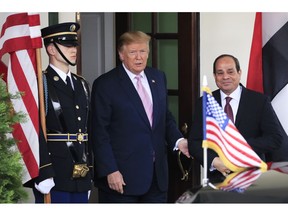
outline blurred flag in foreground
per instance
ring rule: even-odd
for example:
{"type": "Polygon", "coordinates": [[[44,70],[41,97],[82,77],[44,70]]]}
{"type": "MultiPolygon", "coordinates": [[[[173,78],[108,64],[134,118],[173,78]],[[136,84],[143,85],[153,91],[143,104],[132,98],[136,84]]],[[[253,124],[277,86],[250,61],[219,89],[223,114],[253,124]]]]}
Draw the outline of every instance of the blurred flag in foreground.
{"type": "MultiPolygon", "coordinates": [[[[235,192],[242,193],[259,178],[262,173],[261,169],[255,168],[250,168],[252,169],[245,170],[241,172],[237,172],[229,174],[223,182],[219,184],[215,185],[216,188],[224,191],[231,191],[235,192]]],[[[288,174],[288,162],[284,161],[286,162],[271,162],[267,163],[268,169],[269,170],[274,170],[278,172],[288,174]]]]}
{"type": "Polygon", "coordinates": [[[216,185],[216,188],[221,190],[226,191],[242,193],[251,185],[258,179],[263,172],[259,169],[258,168],[255,168],[251,169],[245,170],[241,172],[237,172],[229,174],[226,178],[222,183],[216,185]]]}
{"type": "Polygon", "coordinates": [[[257,155],[239,132],[233,123],[227,116],[223,109],[218,103],[212,95],[210,89],[207,87],[203,87],[203,130],[203,135],[204,139],[203,144],[203,148],[210,148],[214,150],[219,156],[227,168],[235,172],[241,171],[246,169],[254,167],[261,168],[262,172],[267,170],[267,164],[261,160],[259,156],[257,155]]]}
{"type": "Polygon", "coordinates": [[[2,13],[1,16],[6,18],[3,24],[0,24],[1,29],[0,42],[0,61],[4,54],[9,54],[7,77],[7,84],[8,90],[11,94],[15,94],[17,92],[22,92],[23,94],[22,98],[12,101],[15,112],[22,112],[26,114],[27,121],[24,123],[16,124],[12,135],[17,141],[18,148],[22,155],[26,171],[23,177],[23,184],[33,178],[37,177],[39,172],[39,123],[38,100],[37,68],[36,59],[36,49],[42,47],[42,43],[40,27],[40,19],[39,14],[31,13],[2,13]]]}
{"type": "Polygon", "coordinates": [[[231,191],[235,192],[242,193],[260,177],[263,172],[259,169],[253,168],[255,169],[251,169],[245,170],[241,172],[232,173],[226,177],[226,179],[221,183],[217,185],[216,184],[216,188],[224,191],[231,191]]]}
{"type": "Polygon", "coordinates": [[[282,162],[275,162],[269,163],[267,164],[269,168],[269,170],[274,170],[279,172],[288,174],[288,162],[286,161],[282,162]]]}

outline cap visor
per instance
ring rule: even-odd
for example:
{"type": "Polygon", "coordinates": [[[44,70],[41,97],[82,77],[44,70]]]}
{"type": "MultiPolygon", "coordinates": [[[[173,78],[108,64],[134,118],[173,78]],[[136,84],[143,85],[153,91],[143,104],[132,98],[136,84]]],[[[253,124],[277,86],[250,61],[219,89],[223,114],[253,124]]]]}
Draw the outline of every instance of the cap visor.
{"type": "Polygon", "coordinates": [[[65,40],[67,41],[59,41],[56,43],[60,43],[58,44],[68,47],[78,46],[78,44],[79,46],[78,41],[71,41],[65,40]]]}

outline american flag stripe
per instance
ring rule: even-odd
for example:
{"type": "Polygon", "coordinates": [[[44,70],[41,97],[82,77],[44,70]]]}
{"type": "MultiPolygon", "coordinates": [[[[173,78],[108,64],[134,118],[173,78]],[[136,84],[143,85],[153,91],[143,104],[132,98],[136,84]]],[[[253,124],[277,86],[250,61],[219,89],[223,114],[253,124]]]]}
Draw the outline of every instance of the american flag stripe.
{"type": "Polygon", "coordinates": [[[240,133],[233,123],[227,116],[223,109],[211,94],[209,94],[210,90],[208,89],[203,91],[204,109],[207,112],[204,114],[205,122],[204,120],[205,127],[204,131],[207,142],[203,142],[203,147],[211,148],[217,153],[227,168],[228,168],[232,171],[241,171],[253,167],[259,167],[264,170],[268,169],[266,163],[262,161],[259,157],[253,150],[240,133]]]}
{"type": "Polygon", "coordinates": [[[8,53],[19,50],[35,48],[42,48],[42,43],[40,27],[40,21],[39,14],[27,13],[20,13],[18,14],[11,14],[7,17],[6,21],[2,26],[0,42],[0,59],[4,53],[8,53]]]}
{"type": "Polygon", "coordinates": [[[263,172],[259,169],[252,169],[237,173],[233,173],[228,176],[225,180],[225,181],[215,186],[219,189],[226,191],[233,191],[241,189],[240,192],[244,191],[245,190],[259,178],[262,173],[263,172]]]}
{"type": "Polygon", "coordinates": [[[288,162],[286,161],[282,162],[274,162],[270,164],[269,163],[269,168],[270,170],[274,170],[280,172],[288,174],[288,162]]]}
{"type": "MultiPolygon", "coordinates": [[[[36,71],[34,67],[32,66],[37,62],[32,62],[31,60],[36,58],[36,56],[34,55],[29,55],[29,53],[32,54],[33,50],[21,50],[11,54],[11,72],[13,76],[11,77],[17,77],[15,80],[15,85],[18,89],[18,91],[24,92],[24,96],[22,97],[23,101],[25,107],[30,107],[29,112],[30,113],[37,113],[38,111],[38,93],[37,82],[36,71]]],[[[39,127],[38,123],[38,119],[37,115],[34,115],[30,116],[32,121],[35,128],[39,127]]]]}
{"type": "Polygon", "coordinates": [[[42,43],[40,27],[40,19],[39,14],[31,13],[14,13],[7,15],[6,21],[2,26],[0,42],[0,58],[6,53],[10,54],[8,66],[7,81],[8,90],[11,94],[15,94],[17,92],[23,92],[21,99],[12,100],[14,111],[26,114],[26,121],[22,123],[14,125],[13,136],[18,142],[18,148],[22,155],[25,170],[23,178],[23,184],[33,178],[37,177],[39,172],[39,114],[38,91],[36,59],[36,48],[42,48],[42,43]]]}
{"type": "Polygon", "coordinates": [[[225,157],[226,161],[230,161],[233,166],[241,168],[242,167],[246,167],[257,166],[261,161],[254,151],[250,147],[246,145],[245,141],[239,136],[237,140],[228,133],[220,128],[212,117],[211,120],[207,120],[207,139],[210,143],[211,147],[218,152],[219,152],[225,157]]]}
{"type": "Polygon", "coordinates": [[[227,155],[235,158],[248,166],[250,166],[255,160],[257,163],[261,162],[261,161],[254,151],[252,151],[251,147],[247,145],[247,144],[243,138],[238,136],[240,135],[239,134],[236,129],[235,126],[229,124],[227,127],[230,127],[231,131],[235,134],[229,133],[229,132],[228,128],[225,132],[220,128],[217,126],[217,122],[214,122],[214,120],[212,117],[211,121],[207,120],[207,129],[208,133],[207,138],[210,141],[214,142],[220,146],[227,155]],[[251,159],[252,159],[251,163],[247,163],[251,159]]]}

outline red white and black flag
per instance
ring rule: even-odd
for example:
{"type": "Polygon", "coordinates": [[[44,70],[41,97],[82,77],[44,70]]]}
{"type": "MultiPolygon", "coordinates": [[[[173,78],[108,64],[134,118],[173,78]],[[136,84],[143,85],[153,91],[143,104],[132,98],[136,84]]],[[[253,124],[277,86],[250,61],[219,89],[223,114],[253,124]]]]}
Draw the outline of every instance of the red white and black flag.
{"type": "MultiPolygon", "coordinates": [[[[247,80],[247,88],[258,91],[270,96],[273,107],[287,135],[288,133],[288,114],[287,116],[288,105],[287,101],[288,95],[288,21],[288,13],[269,13],[271,12],[264,13],[258,12],[255,17],[254,32],[252,42],[250,57],[247,80]]],[[[288,157],[288,142],[281,150],[274,154],[275,156],[270,160],[281,160],[281,154],[285,157],[285,161],[288,157]]]]}
{"type": "Polygon", "coordinates": [[[1,16],[6,17],[5,23],[0,24],[1,28],[0,43],[0,61],[4,55],[9,54],[7,77],[7,83],[8,91],[13,94],[17,92],[23,92],[21,99],[14,100],[12,101],[15,112],[22,112],[26,114],[27,121],[23,123],[15,125],[12,135],[18,141],[17,145],[24,162],[26,171],[23,177],[23,183],[24,183],[38,176],[39,172],[39,110],[38,91],[37,74],[36,49],[42,47],[42,43],[40,27],[40,18],[39,14],[31,13],[2,13],[1,16]]]}

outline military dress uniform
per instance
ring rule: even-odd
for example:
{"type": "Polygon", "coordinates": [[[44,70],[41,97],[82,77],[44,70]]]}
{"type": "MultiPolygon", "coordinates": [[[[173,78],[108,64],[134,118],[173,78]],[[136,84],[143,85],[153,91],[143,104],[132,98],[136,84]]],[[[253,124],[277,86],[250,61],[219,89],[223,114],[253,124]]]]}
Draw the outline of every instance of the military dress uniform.
{"type": "MultiPolygon", "coordinates": [[[[46,147],[44,148],[43,159],[44,167],[49,167],[49,169],[43,169],[38,178],[44,180],[53,177],[55,185],[51,190],[51,202],[88,202],[88,194],[92,187],[92,156],[88,142],[88,118],[90,102],[90,92],[89,87],[85,79],[78,75],[71,73],[70,86],[61,78],[50,64],[43,74],[46,121],[46,130],[47,134],[46,147]]],[[[53,44],[65,61],[73,66],[77,64],[69,61],[58,46],[59,44],[68,47],[74,47],[78,46],[77,33],[80,27],[78,23],[69,22],[54,25],[41,29],[42,36],[46,47],[53,44]]],[[[42,194],[34,188],[35,201],[40,203],[42,194]]],[[[38,179],[36,183],[41,182],[38,179]]]]}
{"type": "Polygon", "coordinates": [[[69,87],[66,84],[50,66],[46,70],[45,74],[47,82],[48,91],[46,123],[48,151],[49,151],[55,173],[54,181],[55,185],[52,190],[66,191],[71,192],[81,192],[91,190],[91,176],[89,172],[84,176],[73,176],[73,171],[76,165],[86,164],[88,168],[91,167],[91,162],[88,145],[88,137],[87,130],[89,106],[89,90],[86,81],[81,77],[71,73],[74,87],[74,91],[70,91],[69,87]]]}

